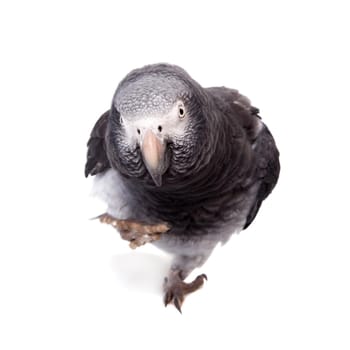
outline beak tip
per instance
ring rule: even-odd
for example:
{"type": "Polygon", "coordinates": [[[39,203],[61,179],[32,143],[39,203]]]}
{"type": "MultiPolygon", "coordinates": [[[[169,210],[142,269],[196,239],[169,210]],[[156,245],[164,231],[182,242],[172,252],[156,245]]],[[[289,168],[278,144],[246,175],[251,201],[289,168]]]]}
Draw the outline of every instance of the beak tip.
{"type": "Polygon", "coordinates": [[[151,174],[151,176],[156,186],[158,187],[162,186],[162,175],[160,174],[151,174]]]}

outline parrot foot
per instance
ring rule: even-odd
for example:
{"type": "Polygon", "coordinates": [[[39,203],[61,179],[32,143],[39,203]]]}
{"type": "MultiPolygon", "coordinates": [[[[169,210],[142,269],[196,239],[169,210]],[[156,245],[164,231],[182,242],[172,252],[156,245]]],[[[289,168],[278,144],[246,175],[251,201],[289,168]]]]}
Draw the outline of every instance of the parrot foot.
{"type": "Polygon", "coordinates": [[[184,282],[181,276],[181,271],[175,271],[171,273],[170,278],[165,278],[164,283],[164,289],[165,293],[164,298],[164,303],[166,307],[169,303],[173,303],[177,310],[182,314],[181,308],[184,301],[186,295],[196,291],[203,286],[205,280],[207,280],[207,276],[204,274],[197,276],[192,282],[188,283],[184,282]]]}
{"type": "Polygon", "coordinates": [[[134,249],[147,243],[155,241],[160,239],[161,235],[166,232],[170,229],[169,225],[165,223],[153,224],[147,224],[143,222],[138,221],[129,219],[127,220],[120,220],[115,218],[107,213],[105,213],[97,217],[100,221],[102,223],[110,224],[120,232],[122,239],[129,241],[130,248],[134,249]]]}

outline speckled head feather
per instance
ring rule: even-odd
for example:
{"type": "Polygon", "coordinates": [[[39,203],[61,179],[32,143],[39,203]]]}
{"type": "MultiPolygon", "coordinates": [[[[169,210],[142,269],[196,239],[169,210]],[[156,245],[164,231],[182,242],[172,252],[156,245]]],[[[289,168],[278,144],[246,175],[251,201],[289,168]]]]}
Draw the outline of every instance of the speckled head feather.
{"type": "Polygon", "coordinates": [[[137,81],[130,83],[125,86],[117,92],[115,100],[116,107],[123,117],[127,118],[134,117],[143,117],[156,114],[159,115],[166,115],[179,97],[179,93],[183,95],[186,93],[186,88],[182,82],[172,77],[145,76],[139,78],[137,81]]]}
{"type": "Polygon", "coordinates": [[[116,91],[113,101],[115,107],[124,118],[138,118],[156,114],[159,115],[166,115],[177,100],[181,99],[188,100],[197,89],[197,84],[188,74],[185,70],[177,66],[166,64],[158,64],[156,65],[150,65],[133,71],[124,78],[119,85],[116,91]]]}

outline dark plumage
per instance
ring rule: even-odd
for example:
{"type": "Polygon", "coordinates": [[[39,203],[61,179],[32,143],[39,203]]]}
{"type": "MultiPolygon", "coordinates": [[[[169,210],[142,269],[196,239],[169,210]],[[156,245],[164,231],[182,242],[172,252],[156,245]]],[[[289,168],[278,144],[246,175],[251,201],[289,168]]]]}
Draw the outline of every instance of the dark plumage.
{"type": "Polygon", "coordinates": [[[192,285],[182,282],[192,270],[204,263],[217,243],[227,241],[232,234],[248,227],[254,219],[263,201],[273,189],[279,176],[279,154],[272,136],[258,114],[259,110],[251,105],[249,100],[234,90],[223,87],[203,88],[180,67],[164,64],[158,64],[131,71],[119,85],[110,110],[102,115],[93,129],[88,145],[88,156],[85,172],[85,176],[98,174],[98,188],[102,188],[109,207],[108,213],[120,219],[134,218],[150,223],[167,222],[171,229],[153,244],[175,255],[173,266],[165,285],[165,303],[172,302],[180,309],[185,294],[198,288],[203,282],[204,276],[199,276],[192,285]]]}

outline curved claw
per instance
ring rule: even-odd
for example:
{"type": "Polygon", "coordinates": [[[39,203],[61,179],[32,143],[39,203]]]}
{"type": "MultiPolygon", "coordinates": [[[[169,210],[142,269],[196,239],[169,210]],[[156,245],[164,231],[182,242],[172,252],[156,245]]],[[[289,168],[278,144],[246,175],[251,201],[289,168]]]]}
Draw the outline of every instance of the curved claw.
{"type": "Polygon", "coordinates": [[[177,310],[182,314],[182,312],[181,307],[184,300],[184,295],[174,295],[173,292],[170,291],[165,294],[164,301],[164,302],[166,308],[169,303],[173,303],[177,310]]]}
{"type": "Polygon", "coordinates": [[[173,299],[173,294],[171,292],[167,292],[164,297],[164,302],[165,308],[173,299]]]}
{"type": "Polygon", "coordinates": [[[174,299],[173,301],[176,308],[180,313],[181,315],[182,313],[182,309],[181,311],[182,302],[181,304],[178,298],[174,298],[174,299]]]}

